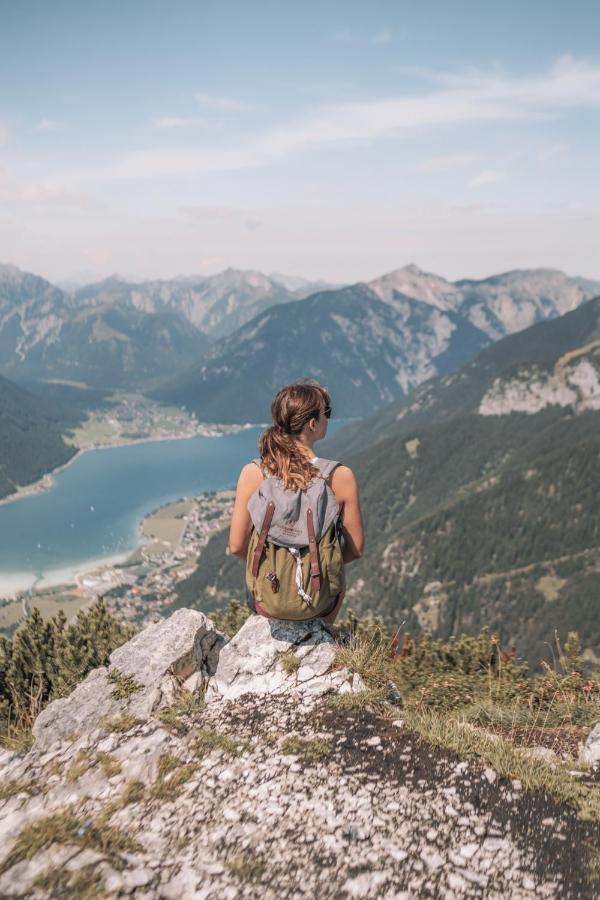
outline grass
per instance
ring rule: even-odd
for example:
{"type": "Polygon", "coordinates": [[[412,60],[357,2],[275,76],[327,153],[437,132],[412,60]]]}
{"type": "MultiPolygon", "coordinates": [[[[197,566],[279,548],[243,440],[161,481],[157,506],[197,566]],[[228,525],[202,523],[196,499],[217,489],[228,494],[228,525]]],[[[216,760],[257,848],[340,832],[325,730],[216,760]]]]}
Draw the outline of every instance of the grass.
{"type": "Polygon", "coordinates": [[[279,661],[285,673],[290,675],[296,672],[301,667],[301,661],[292,648],[291,648],[279,655],[279,661]]]}
{"type": "Polygon", "coordinates": [[[120,773],[121,769],[121,765],[119,761],[110,754],[104,751],[98,751],[93,754],[83,750],[79,750],[73,762],[67,771],[65,777],[67,782],[73,783],[90,769],[100,765],[103,774],[106,778],[110,778],[120,773]]]}
{"type": "Polygon", "coordinates": [[[237,756],[244,752],[248,752],[252,750],[252,746],[250,742],[237,740],[228,735],[206,729],[198,729],[194,733],[190,743],[190,748],[197,757],[202,757],[213,750],[218,750],[230,756],[237,756]]]}
{"type": "Polygon", "coordinates": [[[543,791],[574,808],[582,819],[600,821],[600,785],[586,785],[569,775],[564,766],[552,765],[537,759],[533,759],[522,749],[496,734],[483,731],[457,716],[430,710],[413,710],[403,710],[403,717],[406,724],[431,744],[455,751],[462,756],[475,756],[489,764],[500,777],[520,780],[524,789],[543,791]]]}
{"type": "Polygon", "coordinates": [[[0,874],[4,873],[17,863],[32,858],[45,850],[54,843],[74,844],[83,848],[90,848],[109,855],[124,852],[140,852],[144,849],[133,836],[100,820],[84,819],[73,806],[62,811],[38,819],[24,827],[18,836],[14,846],[0,864],[0,874]]]}
{"type": "Polygon", "coordinates": [[[105,716],[99,720],[98,725],[103,731],[121,733],[126,732],[138,725],[143,724],[142,720],[128,713],[113,717],[105,716]]]}
{"type": "Polygon", "coordinates": [[[134,676],[128,673],[123,672],[114,666],[108,673],[107,677],[107,681],[113,686],[111,692],[113,698],[117,700],[128,699],[134,694],[143,689],[143,685],[135,680],[134,676]]]}
{"type": "Polygon", "coordinates": [[[70,897],[79,900],[105,900],[107,895],[102,876],[92,865],[75,871],[70,871],[64,867],[53,867],[39,876],[32,882],[30,890],[34,889],[41,892],[43,896],[56,898],[61,897],[65,898],[70,897]]]}
{"type": "Polygon", "coordinates": [[[520,779],[525,789],[545,791],[575,809],[581,818],[600,821],[600,786],[583,784],[566,770],[575,766],[572,759],[550,763],[533,758],[526,748],[541,743],[559,754],[567,747],[573,752],[580,731],[600,720],[600,681],[591,677],[584,677],[576,666],[583,668],[576,635],[570,634],[564,648],[558,647],[558,669],[546,668],[542,676],[526,677],[526,666],[501,650],[495,637],[485,630],[478,636],[436,642],[425,636],[416,642],[407,637],[401,650],[379,624],[375,623],[354,636],[336,651],[336,663],[360,674],[367,685],[367,691],[331,697],[328,702],[335,708],[346,710],[370,709],[385,717],[397,717],[400,711],[386,702],[386,686],[391,679],[399,686],[404,702],[401,714],[407,725],[429,742],[467,756],[475,756],[492,766],[500,776],[520,779]]]}
{"type": "Polygon", "coordinates": [[[365,690],[354,693],[338,694],[330,694],[327,698],[328,705],[340,711],[356,711],[367,710],[383,716],[399,715],[398,709],[391,706],[386,700],[387,692],[380,689],[368,688],[365,690]]]}
{"type": "Polygon", "coordinates": [[[72,783],[76,781],[91,768],[93,767],[95,761],[93,756],[86,751],[80,750],[76,755],[71,765],[67,771],[65,777],[67,782],[72,783]]]}
{"type": "Polygon", "coordinates": [[[13,719],[13,711],[9,709],[9,714],[6,722],[2,724],[2,732],[0,735],[0,744],[8,750],[20,753],[25,753],[29,751],[34,743],[34,739],[31,729],[31,721],[29,717],[25,716],[19,716],[13,719]]]}
{"type": "Polygon", "coordinates": [[[139,802],[145,799],[146,793],[146,789],[144,783],[138,780],[132,779],[128,779],[125,783],[120,795],[108,801],[101,809],[96,818],[97,822],[102,825],[107,824],[111,817],[118,811],[131,804],[139,802]]]}
{"type": "Polygon", "coordinates": [[[121,764],[117,759],[107,752],[103,751],[98,751],[96,754],[96,760],[99,764],[105,777],[108,779],[117,775],[121,772],[121,764]]]}
{"type": "Polygon", "coordinates": [[[36,781],[32,779],[0,782],[0,801],[6,800],[21,793],[27,793],[30,797],[43,792],[43,787],[36,781]]]}
{"type": "Polygon", "coordinates": [[[204,692],[192,692],[182,689],[181,693],[177,700],[173,705],[162,708],[155,713],[156,718],[170,730],[178,735],[182,735],[188,732],[191,726],[189,719],[201,712],[205,706],[204,692]]]}
{"type": "Polygon", "coordinates": [[[292,755],[297,756],[304,762],[311,764],[323,761],[329,757],[333,751],[333,747],[330,741],[326,739],[316,737],[311,739],[304,739],[292,736],[283,740],[280,746],[280,751],[285,755],[292,755]]]}
{"type": "Polygon", "coordinates": [[[171,800],[179,795],[184,784],[198,768],[198,763],[194,761],[187,763],[170,753],[163,753],[159,759],[158,776],[148,793],[149,799],[171,800]]]}
{"type": "Polygon", "coordinates": [[[258,881],[263,875],[266,868],[264,863],[251,854],[245,853],[241,853],[227,860],[225,864],[227,869],[237,878],[244,881],[258,881]]]}

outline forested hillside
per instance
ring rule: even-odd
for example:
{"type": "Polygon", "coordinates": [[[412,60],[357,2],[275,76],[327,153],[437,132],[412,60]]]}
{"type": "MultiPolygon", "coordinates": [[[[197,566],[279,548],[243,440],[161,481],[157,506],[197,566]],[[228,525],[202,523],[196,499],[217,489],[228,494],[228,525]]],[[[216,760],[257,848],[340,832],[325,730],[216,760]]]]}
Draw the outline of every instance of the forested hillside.
{"type": "Polygon", "coordinates": [[[76,452],[76,448],[66,445],[61,436],[61,426],[64,422],[64,410],[52,401],[46,402],[0,376],[0,498],[9,495],[19,487],[36,480],[50,470],[68,461],[76,452]]]}

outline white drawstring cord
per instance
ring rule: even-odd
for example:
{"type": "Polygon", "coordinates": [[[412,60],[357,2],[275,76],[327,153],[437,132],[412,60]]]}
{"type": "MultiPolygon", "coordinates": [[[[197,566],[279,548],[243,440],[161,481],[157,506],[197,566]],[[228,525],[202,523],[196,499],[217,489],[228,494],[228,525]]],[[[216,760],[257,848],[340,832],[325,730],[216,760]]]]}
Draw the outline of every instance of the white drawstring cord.
{"type": "Polygon", "coordinates": [[[296,561],[296,585],[298,593],[302,600],[308,605],[312,607],[312,598],[303,590],[303,576],[301,558],[299,548],[293,547],[287,547],[296,561]]]}

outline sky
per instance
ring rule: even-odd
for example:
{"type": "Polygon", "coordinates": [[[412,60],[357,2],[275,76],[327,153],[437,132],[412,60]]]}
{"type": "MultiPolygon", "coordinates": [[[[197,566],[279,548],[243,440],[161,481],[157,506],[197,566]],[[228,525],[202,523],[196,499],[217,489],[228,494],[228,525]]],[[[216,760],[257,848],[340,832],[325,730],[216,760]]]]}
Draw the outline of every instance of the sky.
{"type": "Polygon", "coordinates": [[[219,272],[228,267],[283,273],[335,282],[366,281],[410,263],[450,279],[480,278],[511,269],[545,266],[600,279],[600,4],[595,0],[419,1],[228,2],[125,0],[90,3],[61,0],[0,0],[0,260],[56,281],[93,281],[114,274],[137,280],[219,272]]]}

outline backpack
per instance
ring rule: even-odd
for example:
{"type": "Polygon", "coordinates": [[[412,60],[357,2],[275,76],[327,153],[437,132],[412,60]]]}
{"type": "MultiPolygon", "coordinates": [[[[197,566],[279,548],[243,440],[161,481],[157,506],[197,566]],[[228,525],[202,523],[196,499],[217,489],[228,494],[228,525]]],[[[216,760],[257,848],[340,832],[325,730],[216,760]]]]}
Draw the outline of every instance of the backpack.
{"type": "MultiPolygon", "coordinates": [[[[306,620],[327,614],[345,585],[342,530],[339,505],[326,479],[339,462],[316,457],[311,460],[319,469],[323,477],[314,479],[305,489],[285,489],[280,478],[265,473],[264,479],[249,499],[248,506],[253,525],[246,558],[246,586],[263,611],[270,617],[291,620],[306,620]]],[[[261,467],[261,459],[253,459],[254,463],[261,467]]]]}

